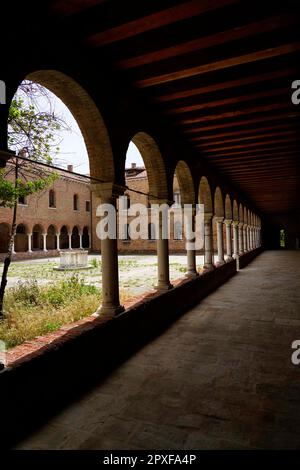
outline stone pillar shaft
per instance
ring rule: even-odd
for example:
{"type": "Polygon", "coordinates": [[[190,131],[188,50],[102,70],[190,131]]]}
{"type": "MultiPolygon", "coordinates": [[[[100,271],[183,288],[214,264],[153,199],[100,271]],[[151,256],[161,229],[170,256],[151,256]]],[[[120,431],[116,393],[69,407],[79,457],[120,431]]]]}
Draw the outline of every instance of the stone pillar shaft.
{"type": "Polygon", "coordinates": [[[236,260],[239,256],[239,251],[238,234],[238,222],[234,221],[233,224],[233,256],[236,260]]]}
{"type": "Polygon", "coordinates": [[[187,271],[186,276],[189,277],[194,277],[198,276],[197,268],[196,263],[196,253],[195,249],[188,246],[189,242],[191,244],[195,244],[195,237],[194,233],[195,225],[195,213],[194,208],[192,211],[191,218],[186,220],[186,232],[187,254],[187,271]]]}
{"type": "Polygon", "coordinates": [[[57,244],[56,242],[57,246],[57,250],[60,251],[60,234],[56,234],[56,238],[57,244]]]}
{"type": "Polygon", "coordinates": [[[168,238],[163,238],[163,214],[161,210],[158,215],[158,229],[157,248],[158,278],[158,282],[156,288],[158,290],[168,290],[173,287],[170,282],[169,275],[169,257],[168,238]]]}
{"type": "Polygon", "coordinates": [[[83,234],[79,233],[79,244],[80,244],[79,248],[82,249],[82,235],[83,234]]]}
{"type": "Polygon", "coordinates": [[[212,254],[213,246],[213,241],[212,220],[212,214],[204,214],[204,269],[213,269],[213,252],[212,254]]]}
{"type": "Polygon", "coordinates": [[[238,235],[239,251],[239,255],[242,255],[244,252],[243,233],[243,224],[241,223],[239,223],[238,228],[238,235]]]}
{"type": "Polygon", "coordinates": [[[32,251],[32,234],[30,233],[27,234],[28,238],[28,252],[31,253],[32,251]]]}
{"type": "Polygon", "coordinates": [[[225,263],[224,258],[224,253],[223,234],[223,218],[216,218],[217,232],[217,242],[218,256],[217,265],[222,265],[225,263]]]}
{"type": "Polygon", "coordinates": [[[72,234],[70,233],[68,234],[69,242],[69,249],[72,249],[72,234]]]}
{"type": "MultiPolygon", "coordinates": [[[[120,305],[119,294],[118,258],[118,250],[117,237],[108,237],[101,240],[101,252],[102,286],[102,302],[101,306],[96,313],[102,316],[112,317],[117,314],[123,311],[124,307],[120,305]]],[[[117,187],[112,183],[99,183],[92,185],[92,190],[96,191],[96,195],[100,197],[101,201],[101,204],[109,204],[115,208],[115,214],[117,214],[116,205],[116,197],[123,193],[124,188],[117,187]]]]}
{"type": "Polygon", "coordinates": [[[47,234],[43,234],[43,251],[46,252],[47,250],[47,234]]]}
{"type": "Polygon", "coordinates": [[[226,249],[227,261],[230,261],[232,258],[232,244],[231,233],[231,229],[232,221],[227,219],[226,221],[225,219],[226,233],[226,249]]]}

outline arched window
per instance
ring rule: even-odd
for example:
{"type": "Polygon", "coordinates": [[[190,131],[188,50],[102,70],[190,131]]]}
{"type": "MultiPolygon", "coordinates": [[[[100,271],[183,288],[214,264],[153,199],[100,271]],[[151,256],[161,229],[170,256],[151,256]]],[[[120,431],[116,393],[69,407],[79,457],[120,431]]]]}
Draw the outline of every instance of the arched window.
{"type": "Polygon", "coordinates": [[[54,190],[51,189],[49,192],[49,207],[51,208],[55,208],[56,206],[55,194],[54,190]]]}
{"type": "Polygon", "coordinates": [[[78,211],[79,209],[79,199],[77,194],[74,194],[73,199],[73,210],[78,211]]]}
{"type": "Polygon", "coordinates": [[[154,241],[156,238],[155,224],[153,223],[149,223],[148,226],[148,238],[150,241],[154,241]]]}
{"type": "Polygon", "coordinates": [[[174,225],[174,240],[182,240],[183,236],[182,235],[182,225],[180,221],[176,221],[174,225]]]}

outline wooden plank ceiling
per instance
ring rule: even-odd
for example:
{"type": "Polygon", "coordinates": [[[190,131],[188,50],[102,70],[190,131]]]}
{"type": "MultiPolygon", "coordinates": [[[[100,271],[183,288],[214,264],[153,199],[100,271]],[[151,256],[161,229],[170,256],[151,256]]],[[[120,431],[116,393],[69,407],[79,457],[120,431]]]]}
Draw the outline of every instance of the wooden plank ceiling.
{"type": "Polygon", "coordinates": [[[158,111],[164,114],[171,124],[201,156],[205,158],[220,171],[238,188],[242,189],[263,213],[270,215],[300,210],[299,183],[299,160],[300,140],[299,136],[300,108],[291,103],[291,82],[300,78],[299,68],[300,42],[299,33],[300,9],[296,2],[282,1],[192,0],[188,1],[160,0],[133,2],[110,0],[57,0],[51,4],[52,13],[59,16],[67,30],[81,35],[84,43],[103,59],[107,60],[118,75],[142,90],[148,100],[152,100],[158,111]]]}

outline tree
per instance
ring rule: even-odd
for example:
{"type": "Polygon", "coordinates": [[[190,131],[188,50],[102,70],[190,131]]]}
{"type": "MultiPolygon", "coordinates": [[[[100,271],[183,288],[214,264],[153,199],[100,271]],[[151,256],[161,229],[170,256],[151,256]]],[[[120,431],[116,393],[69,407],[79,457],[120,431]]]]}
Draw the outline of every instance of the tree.
{"type": "Polygon", "coordinates": [[[15,151],[17,156],[9,161],[8,167],[0,172],[0,206],[12,208],[12,225],[7,254],[5,258],[0,287],[0,319],[3,318],[3,304],[8,272],[12,257],[13,246],[16,230],[18,199],[44,190],[58,177],[57,173],[42,166],[38,163],[53,164],[53,160],[59,151],[59,133],[62,129],[69,130],[69,128],[61,117],[54,112],[50,93],[44,87],[29,81],[23,81],[20,86],[17,93],[12,101],[9,111],[8,124],[8,148],[15,151]],[[14,171],[14,179],[10,176],[14,171]]]}

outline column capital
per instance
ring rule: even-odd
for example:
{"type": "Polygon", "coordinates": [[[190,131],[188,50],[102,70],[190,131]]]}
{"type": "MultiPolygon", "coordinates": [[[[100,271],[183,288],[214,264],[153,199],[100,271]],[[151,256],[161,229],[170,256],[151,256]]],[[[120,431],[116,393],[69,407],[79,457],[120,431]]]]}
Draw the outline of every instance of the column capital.
{"type": "Polygon", "coordinates": [[[238,227],[243,228],[244,224],[243,222],[238,222],[238,227]]]}
{"type": "Polygon", "coordinates": [[[97,195],[95,196],[97,196],[104,200],[115,199],[120,196],[123,195],[127,188],[128,187],[124,186],[117,185],[112,182],[105,182],[101,183],[92,183],[91,186],[91,191],[97,195]]]}
{"type": "Polygon", "coordinates": [[[214,216],[214,221],[218,223],[223,223],[224,219],[224,217],[218,216],[214,216]]]}
{"type": "Polygon", "coordinates": [[[224,219],[224,221],[225,225],[229,226],[233,223],[232,219],[224,219]]]}
{"type": "Polygon", "coordinates": [[[239,221],[234,220],[233,219],[232,224],[234,227],[238,227],[239,223],[239,221]]]}

